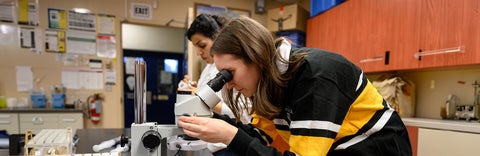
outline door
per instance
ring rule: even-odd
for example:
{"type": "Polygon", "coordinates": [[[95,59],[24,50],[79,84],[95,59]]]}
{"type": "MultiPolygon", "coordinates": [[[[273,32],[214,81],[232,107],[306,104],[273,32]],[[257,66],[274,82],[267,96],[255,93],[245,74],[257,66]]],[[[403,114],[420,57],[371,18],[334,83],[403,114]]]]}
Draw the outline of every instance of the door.
{"type": "Polygon", "coordinates": [[[426,1],[422,1],[422,11],[423,25],[421,33],[421,42],[423,53],[435,54],[436,55],[423,56],[420,61],[419,68],[439,67],[446,66],[463,65],[476,64],[479,62],[477,53],[478,49],[478,40],[474,39],[479,37],[478,25],[479,5],[478,0],[428,0],[426,1]]]}
{"type": "Polygon", "coordinates": [[[146,122],[155,122],[159,124],[175,124],[174,105],[176,101],[176,93],[178,82],[184,77],[178,75],[184,75],[183,66],[183,54],[176,53],[133,50],[124,50],[124,118],[124,124],[125,128],[130,128],[132,123],[135,121],[134,104],[134,70],[134,64],[131,62],[136,59],[144,60],[146,64],[146,122]]]}

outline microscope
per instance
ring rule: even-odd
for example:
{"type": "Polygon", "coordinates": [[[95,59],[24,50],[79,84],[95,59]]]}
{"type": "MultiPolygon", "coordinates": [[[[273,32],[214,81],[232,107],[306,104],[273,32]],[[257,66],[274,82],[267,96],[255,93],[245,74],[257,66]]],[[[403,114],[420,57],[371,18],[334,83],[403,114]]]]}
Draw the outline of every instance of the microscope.
{"type": "MultiPolygon", "coordinates": [[[[160,156],[177,155],[180,150],[191,151],[206,149],[206,143],[198,139],[189,137],[184,134],[183,133],[182,129],[175,124],[164,125],[160,125],[154,122],[145,122],[146,116],[146,98],[145,91],[146,85],[145,72],[146,66],[144,61],[135,61],[135,123],[132,124],[131,129],[131,155],[154,156],[160,156]]],[[[179,91],[177,95],[177,100],[175,104],[174,111],[177,120],[179,116],[186,115],[195,115],[201,117],[208,117],[212,114],[211,109],[220,102],[220,98],[216,94],[223,86],[227,82],[231,80],[232,76],[230,72],[226,70],[222,70],[212,79],[204,87],[200,87],[193,96],[190,92],[179,91]]]]}

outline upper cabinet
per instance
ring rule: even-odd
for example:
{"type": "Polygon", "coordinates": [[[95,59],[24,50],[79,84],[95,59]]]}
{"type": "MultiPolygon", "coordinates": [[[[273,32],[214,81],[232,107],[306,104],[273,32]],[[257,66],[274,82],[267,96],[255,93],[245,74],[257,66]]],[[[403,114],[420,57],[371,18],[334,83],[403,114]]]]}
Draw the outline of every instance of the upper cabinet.
{"type": "Polygon", "coordinates": [[[428,55],[422,56],[419,66],[420,68],[444,66],[476,64],[480,62],[480,51],[479,47],[480,41],[480,8],[478,0],[424,0],[422,3],[422,24],[420,34],[421,47],[422,53],[426,53],[430,52],[436,55],[428,55]]]}
{"type": "Polygon", "coordinates": [[[354,21],[355,17],[353,12],[352,12],[355,6],[348,4],[343,4],[336,6],[336,10],[342,10],[340,11],[327,11],[316,16],[312,18],[307,21],[307,34],[306,41],[307,47],[314,47],[332,51],[340,53],[351,60],[357,60],[356,53],[351,47],[355,42],[356,38],[352,35],[356,28],[354,21]]]}
{"type": "Polygon", "coordinates": [[[360,1],[346,1],[338,6],[308,20],[307,27],[307,46],[325,49],[340,53],[362,68],[366,72],[375,72],[449,66],[480,63],[480,29],[480,8],[478,0],[426,0],[422,1],[412,0],[362,0],[360,1]]]}

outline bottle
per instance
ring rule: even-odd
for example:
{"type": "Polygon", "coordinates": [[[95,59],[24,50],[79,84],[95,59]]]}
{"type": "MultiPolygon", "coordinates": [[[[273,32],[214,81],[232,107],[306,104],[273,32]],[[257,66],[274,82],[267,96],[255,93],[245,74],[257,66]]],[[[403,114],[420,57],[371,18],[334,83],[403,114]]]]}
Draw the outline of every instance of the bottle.
{"type": "Polygon", "coordinates": [[[446,117],[447,119],[451,119],[455,118],[456,114],[456,106],[458,102],[458,98],[455,95],[451,94],[448,96],[448,100],[446,102],[446,107],[445,105],[446,111],[446,117]]]}

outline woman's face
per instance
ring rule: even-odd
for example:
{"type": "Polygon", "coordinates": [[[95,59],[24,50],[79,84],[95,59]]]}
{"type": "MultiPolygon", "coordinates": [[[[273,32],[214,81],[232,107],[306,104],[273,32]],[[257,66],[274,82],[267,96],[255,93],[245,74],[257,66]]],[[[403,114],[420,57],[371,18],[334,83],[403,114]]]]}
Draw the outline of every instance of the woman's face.
{"type": "Polygon", "coordinates": [[[196,54],[202,58],[202,60],[203,60],[209,64],[213,63],[213,59],[210,55],[210,49],[213,43],[213,42],[210,38],[206,37],[202,34],[198,33],[196,33],[191,36],[191,41],[193,44],[194,45],[196,54]]]}
{"type": "Polygon", "coordinates": [[[245,64],[243,59],[237,58],[230,54],[214,54],[214,59],[216,66],[219,71],[225,69],[231,72],[233,76],[232,80],[226,84],[228,89],[234,88],[241,93],[244,97],[251,97],[256,91],[259,79],[259,71],[258,67],[253,64],[245,64]]]}

